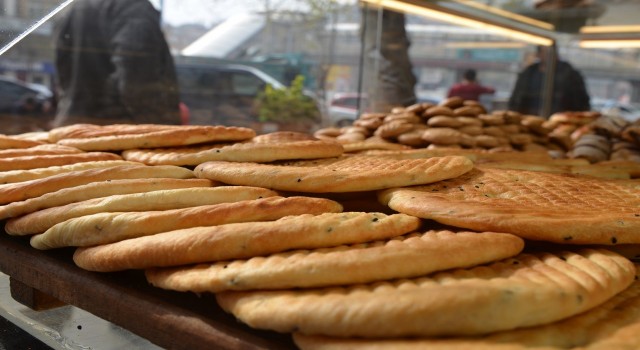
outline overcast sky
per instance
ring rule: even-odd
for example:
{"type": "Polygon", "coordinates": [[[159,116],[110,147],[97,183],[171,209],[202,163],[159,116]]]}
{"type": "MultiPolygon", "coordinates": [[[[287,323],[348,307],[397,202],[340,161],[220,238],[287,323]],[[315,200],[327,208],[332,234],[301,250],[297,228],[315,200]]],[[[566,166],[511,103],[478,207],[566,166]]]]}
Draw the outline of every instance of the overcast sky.
{"type": "MultiPolygon", "coordinates": [[[[209,26],[237,14],[258,11],[263,11],[268,4],[273,8],[300,8],[300,4],[304,1],[292,0],[164,0],[163,20],[172,25],[192,24],[193,23],[202,24],[209,26]]],[[[162,0],[150,0],[158,9],[162,0]]]]}
{"type": "MultiPolygon", "coordinates": [[[[238,6],[238,3],[244,3],[245,0],[176,0],[164,0],[163,20],[173,25],[190,24],[203,24],[208,26],[243,10],[242,6],[238,6]]],[[[158,9],[160,0],[150,0],[158,9]]]]}

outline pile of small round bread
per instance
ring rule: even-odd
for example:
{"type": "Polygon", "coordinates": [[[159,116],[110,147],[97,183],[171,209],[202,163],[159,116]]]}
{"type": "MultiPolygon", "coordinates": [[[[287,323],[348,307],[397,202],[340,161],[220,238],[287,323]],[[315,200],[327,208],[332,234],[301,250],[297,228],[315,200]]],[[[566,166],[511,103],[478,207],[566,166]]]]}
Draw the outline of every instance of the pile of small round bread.
{"type": "Polygon", "coordinates": [[[558,112],[546,119],[535,115],[525,115],[511,110],[497,110],[489,112],[480,102],[454,97],[450,97],[437,104],[429,103],[420,103],[405,107],[395,107],[388,113],[363,113],[351,126],[322,128],[313,133],[316,138],[327,140],[334,140],[346,145],[365,142],[372,144],[394,144],[408,148],[451,148],[484,149],[490,151],[549,151],[557,158],[584,158],[593,163],[610,160],[640,161],[640,126],[615,116],[605,116],[593,111],[579,112],[558,112]]]}

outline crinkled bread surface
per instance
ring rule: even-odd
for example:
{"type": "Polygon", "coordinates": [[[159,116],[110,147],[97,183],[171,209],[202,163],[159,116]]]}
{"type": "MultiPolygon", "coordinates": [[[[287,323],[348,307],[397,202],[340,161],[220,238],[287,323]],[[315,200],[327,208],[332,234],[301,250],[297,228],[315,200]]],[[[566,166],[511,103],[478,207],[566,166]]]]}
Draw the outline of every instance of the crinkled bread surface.
{"type": "Polygon", "coordinates": [[[95,271],[114,271],[130,269],[142,269],[152,267],[171,266],[234,259],[239,259],[281,252],[293,249],[311,249],[366,242],[398,236],[414,231],[420,226],[421,220],[412,216],[401,214],[386,215],[381,213],[344,212],[315,215],[308,214],[288,216],[275,221],[263,222],[235,223],[215,226],[199,227],[170,231],[99,246],[78,248],[74,255],[74,260],[77,265],[85,269],[95,271]]]}
{"type": "Polygon", "coordinates": [[[230,290],[305,288],[371,282],[390,279],[421,276],[437,271],[463,267],[469,267],[494,261],[513,256],[521,252],[525,243],[515,235],[489,232],[482,233],[464,232],[454,232],[446,230],[432,230],[423,233],[416,232],[386,240],[318,249],[304,250],[295,250],[272,255],[255,257],[245,260],[236,260],[170,268],[159,268],[147,270],[146,275],[149,282],[158,287],[173,290],[199,292],[218,292],[230,290]]]}
{"type": "Polygon", "coordinates": [[[237,187],[237,194],[232,197],[228,198],[229,202],[168,210],[133,212],[101,212],[94,214],[77,217],[59,223],[51,227],[44,232],[31,238],[31,245],[38,249],[49,249],[70,246],[91,246],[116,242],[127,239],[186,228],[204,226],[212,226],[232,223],[247,222],[271,221],[290,215],[313,214],[319,214],[327,212],[342,212],[342,206],[338,203],[328,199],[304,197],[281,197],[265,191],[258,196],[254,194],[257,199],[245,199],[249,196],[242,193],[243,187],[237,187]]]}
{"type": "Polygon", "coordinates": [[[424,186],[391,189],[379,192],[380,201],[397,211],[454,226],[474,230],[512,233],[527,239],[574,244],[611,244],[640,242],[640,184],[632,180],[609,180],[590,177],[515,170],[478,168],[456,178],[424,186]]]}
{"type": "Polygon", "coordinates": [[[95,168],[58,174],[42,178],[12,184],[14,183],[0,185],[0,204],[6,204],[37,197],[62,189],[102,181],[117,179],[148,178],[175,178],[186,179],[195,177],[192,170],[175,166],[157,166],[153,167],[144,165],[121,165],[117,166],[104,168],[95,168]]]}
{"type": "Polygon", "coordinates": [[[170,189],[197,187],[212,187],[217,183],[204,179],[148,178],[141,178],[139,179],[118,179],[92,182],[87,184],[64,188],[32,198],[21,201],[14,202],[0,206],[0,219],[4,219],[11,218],[54,207],[62,206],[76,202],[81,202],[86,200],[124,194],[128,194],[170,189]]]}
{"type": "Polygon", "coordinates": [[[426,349],[435,350],[456,350],[479,349],[483,350],[502,349],[525,350],[523,349],[548,350],[573,349],[610,350],[617,349],[640,349],[640,280],[638,275],[640,266],[636,263],[636,278],[630,286],[604,303],[590,310],[563,320],[539,326],[492,333],[485,336],[446,338],[424,338],[368,339],[346,338],[306,335],[298,333],[293,336],[295,342],[301,350],[330,350],[345,349],[362,350],[366,349],[389,350],[403,349],[408,350],[426,349]]]}
{"type": "Polygon", "coordinates": [[[8,220],[5,226],[5,232],[14,235],[25,235],[41,233],[58,224],[70,219],[87,215],[106,212],[147,211],[175,209],[230,202],[242,200],[259,198],[275,195],[275,192],[264,188],[239,186],[199,187],[194,186],[190,187],[160,190],[138,193],[123,194],[85,200],[57,207],[53,207],[41,210],[8,220]]]}
{"type": "Polygon", "coordinates": [[[123,152],[124,159],[152,165],[166,164],[171,165],[195,166],[208,161],[254,162],[262,163],[282,160],[328,158],[340,156],[343,152],[343,148],[340,143],[316,140],[301,140],[281,142],[266,142],[263,137],[259,142],[225,143],[175,148],[141,149],[128,150],[123,152]]]}
{"type": "Polygon", "coordinates": [[[122,157],[118,154],[106,152],[83,152],[81,153],[59,154],[27,155],[5,158],[0,158],[0,172],[16,170],[24,170],[42,168],[53,166],[58,166],[86,162],[116,160],[122,160],[122,157]]]}
{"type": "Polygon", "coordinates": [[[635,266],[625,258],[605,250],[583,250],[574,252],[523,254],[491,264],[467,269],[456,269],[416,279],[403,279],[367,284],[321,289],[270,291],[224,292],[215,295],[220,306],[251,327],[277,331],[345,337],[385,338],[415,336],[430,337],[476,335],[539,325],[561,320],[589,310],[605,302],[632,284],[636,273],[635,266]]]}
{"type": "Polygon", "coordinates": [[[223,142],[247,140],[255,136],[255,131],[249,128],[228,126],[206,126],[202,125],[182,126],[148,125],[112,125],[102,126],[86,124],[78,124],[51,130],[49,134],[51,139],[58,144],[75,147],[87,151],[114,151],[141,148],[171,147],[212,142],[223,142]]]}

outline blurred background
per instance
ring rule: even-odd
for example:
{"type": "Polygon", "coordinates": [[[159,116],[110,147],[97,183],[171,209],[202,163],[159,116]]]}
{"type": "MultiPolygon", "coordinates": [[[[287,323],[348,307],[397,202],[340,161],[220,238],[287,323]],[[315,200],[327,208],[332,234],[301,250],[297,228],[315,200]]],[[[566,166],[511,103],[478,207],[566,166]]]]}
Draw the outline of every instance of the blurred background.
{"type": "MultiPolygon", "coordinates": [[[[150,0],[161,15],[162,28],[174,59],[182,102],[187,111],[183,119],[184,124],[217,124],[250,126],[266,132],[270,120],[260,117],[259,100],[267,85],[284,91],[290,89],[296,77],[302,77],[303,95],[314,102],[314,128],[349,124],[362,112],[386,112],[394,105],[441,101],[466,70],[476,70],[478,83],[495,88],[495,93],[482,95],[479,100],[490,110],[505,109],[519,73],[535,60],[538,45],[555,46],[560,59],[568,62],[582,74],[590,99],[591,109],[619,115],[632,121],[640,117],[640,53],[636,39],[640,39],[640,3],[632,0],[530,1],[496,0],[474,1],[433,1],[227,0],[150,0]],[[229,102],[237,110],[232,114],[220,106],[229,102]]],[[[57,105],[57,74],[54,62],[54,23],[74,2],[57,0],[0,0],[0,134],[14,134],[48,129],[57,105]]]]}

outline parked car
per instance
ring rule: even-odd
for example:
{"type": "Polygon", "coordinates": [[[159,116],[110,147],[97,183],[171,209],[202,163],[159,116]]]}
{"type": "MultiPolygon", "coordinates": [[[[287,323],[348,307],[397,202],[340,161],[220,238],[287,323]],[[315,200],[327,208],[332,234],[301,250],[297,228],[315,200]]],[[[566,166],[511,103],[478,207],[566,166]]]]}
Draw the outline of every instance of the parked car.
{"type": "Polygon", "coordinates": [[[332,126],[339,126],[339,127],[351,125],[358,117],[359,109],[361,105],[363,107],[368,105],[368,99],[365,95],[357,93],[339,93],[334,95],[329,104],[328,111],[329,121],[332,126]]]}
{"type": "Polygon", "coordinates": [[[51,105],[51,101],[53,94],[46,86],[40,85],[33,86],[16,80],[0,77],[0,113],[9,114],[25,114],[46,113],[50,112],[51,105]]]}
{"type": "Polygon", "coordinates": [[[282,88],[283,84],[261,71],[252,67],[240,65],[224,64],[189,63],[177,63],[176,70],[180,89],[181,101],[188,107],[190,114],[189,123],[194,124],[213,125],[211,124],[248,126],[253,122],[257,121],[257,112],[255,108],[255,99],[268,83],[277,88],[282,88]]]}
{"type": "Polygon", "coordinates": [[[640,119],[640,105],[631,103],[624,103],[613,100],[593,99],[591,102],[592,111],[593,110],[597,111],[605,115],[612,115],[619,116],[629,121],[633,122],[640,119]]]}
{"type": "Polygon", "coordinates": [[[39,85],[35,88],[29,85],[13,79],[0,77],[0,134],[15,134],[48,129],[54,112],[53,93],[45,86],[39,85]]]}
{"type": "MultiPolygon", "coordinates": [[[[258,97],[268,84],[277,89],[285,89],[284,84],[260,69],[246,65],[226,63],[202,60],[195,61],[177,59],[176,64],[176,70],[180,89],[181,101],[189,110],[189,123],[207,125],[229,125],[251,127],[259,122],[257,103],[258,97]]],[[[312,94],[308,93],[309,98],[314,98],[312,94]]]]}

